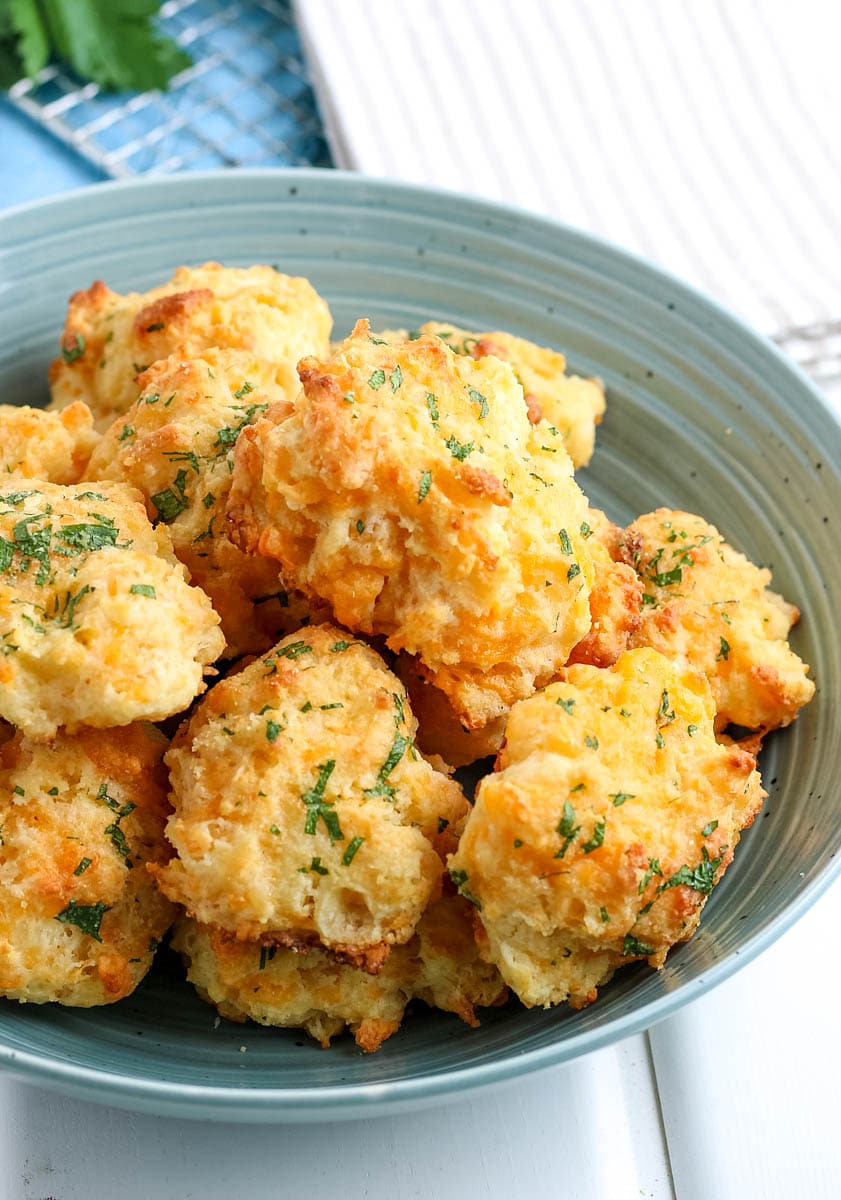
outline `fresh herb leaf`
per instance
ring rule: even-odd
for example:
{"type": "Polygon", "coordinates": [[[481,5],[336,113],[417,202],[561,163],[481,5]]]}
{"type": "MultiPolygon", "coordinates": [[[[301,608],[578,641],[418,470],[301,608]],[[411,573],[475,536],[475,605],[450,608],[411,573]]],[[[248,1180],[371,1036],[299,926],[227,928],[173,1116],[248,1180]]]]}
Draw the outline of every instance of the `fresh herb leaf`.
{"type": "Polygon", "coordinates": [[[385,371],[379,367],[373,372],[368,381],[368,386],[377,391],[385,383],[386,379],[385,371]]]}
{"type": "Polygon", "coordinates": [[[350,865],[353,859],[365,840],[363,836],[354,836],[348,844],[342,857],[342,864],[346,866],[350,865]]]}
{"type": "Polygon", "coordinates": [[[591,838],[586,842],[582,844],[582,851],[585,853],[590,853],[603,845],[606,827],[606,821],[603,819],[595,823],[591,838]]]}
{"type": "Polygon", "coordinates": [[[468,875],[466,871],[459,869],[452,869],[449,871],[450,877],[457,888],[458,893],[476,907],[480,912],[482,908],[481,902],[468,886],[468,875]]]}
{"type": "Polygon", "coordinates": [[[409,744],[409,739],[397,732],[394,737],[393,743],[388,755],[380,769],[374,787],[364,789],[364,794],[368,796],[384,796],[390,799],[396,795],[396,789],[387,782],[389,776],[402,758],[409,744]]]}
{"type": "Polygon", "coordinates": [[[567,699],[561,698],[557,698],[556,704],[564,709],[564,711],[571,715],[575,706],[576,702],[574,698],[567,699]]]}
{"type": "Polygon", "coordinates": [[[614,808],[615,807],[621,806],[626,800],[635,798],[635,794],[620,792],[609,794],[609,798],[612,800],[614,808]]]}
{"type": "Polygon", "coordinates": [[[712,820],[702,828],[701,834],[704,838],[708,838],[717,827],[719,824],[718,820],[712,820]]]}
{"type": "Polygon", "coordinates": [[[557,833],[565,839],[561,848],[554,858],[563,858],[572,842],[580,830],[580,826],[575,825],[576,814],[573,805],[567,800],[564,804],[562,817],[557,827],[557,833]]]}
{"type": "Polygon", "coordinates": [[[627,934],[624,939],[622,953],[627,956],[651,956],[654,952],[654,948],[646,944],[639,940],[631,934],[627,934]]]}
{"type": "Polygon", "coordinates": [[[474,448],[474,443],[472,442],[461,444],[452,434],[447,440],[445,444],[450,451],[453,457],[460,461],[464,461],[472,452],[474,448]]]}
{"type": "Polygon", "coordinates": [[[559,539],[561,544],[562,552],[566,555],[572,555],[573,549],[568,533],[566,529],[561,529],[559,533],[559,539]]]}
{"type": "Polygon", "coordinates": [[[440,415],[437,404],[437,400],[434,394],[430,392],[426,392],[426,402],[433,426],[437,428],[440,415]]]}
{"type": "Polygon", "coordinates": [[[392,393],[396,392],[400,387],[403,380],[401,368],[398,363],[389,377],[392,393]]]}
{"type": "Polygon", "coordinates": [[[589,735],[586,735],[584,740],[586,745],[591,749],[595,751],[599,750],[599,742],[597,737],[589,735]]]}
{"type": "Polygon", "coordinates": [[[266,738],[270,743],[274,743],[277,739],[279,735],[283,730],[284,726],[270,719],[266,723],[266,738]]]}
{"type": "Polygon", "coordinates": [[[79,333],[74,333],[72,343],[65,341],[62,346],[62,357],[66,363],[71,364],[76,361],[84,354],[86,343],[84,336],[79,333]]]}
{"type": "Polygon", "coordinates": [[[578,563],[572,563],[567,572],[567,578],[569,582],[581,573],[581,569],[578,563]]]}
{"type": "Polygon", "coordinates": [[[418,505],[424,500],[428,494],[432,485],[432,474],[431,470],[425,470],[421,476],[418,491],[418,505]]]}
{"type": "Polygon", "coordinates": [[[718,653],[716,656],[716,661],[726,661],[729,657],[730,649],[730,645],[724,637],[720,637],[720,648],[718,653]]]}
{"type": "Polygon", "coordinates": [[[149,598],[156,598],[156,591],[154,586],[147,584],[133,584],[130,588],[130,594],[140,595],[149,598]]]}
{"type": "Polygon", "coordinates": [[[91,905],[81,905],[72,899],[68,906],[61,912],[56,915],[55,919],[59,922],[76,926],[85,934],[91,937],[98,942],[102,943],[101,932],[101,924],[104,914],[111,909],[101,901],[91,905]]]}
{"type": "Polygon", "coordinates": [[[483,419],[488,415],[489,409],[486,397],[476,389],[472,387],[468,387],[468,394],[471,400],[479,405],[480,410],[479,415],[479,419],[483,419]]]}
{"type": "Polygon", "coordinates": [[[315,785],[302,795],[302,799],[307,811],[305,823],[305,834],[315,835],[319,818],[323,821],[329,835],[331,844],[344,838],[333,802],[324,800],[324,792],[328,781],[336,766],[335,760],[329,760],[319,766],[319,774],[315,785]]]}
{"type": "Polygon", "coordinates": [[[74,876],[80,876],[92,865],[92,860],[88,857],[83,857],[73,872],[74,876]]]}

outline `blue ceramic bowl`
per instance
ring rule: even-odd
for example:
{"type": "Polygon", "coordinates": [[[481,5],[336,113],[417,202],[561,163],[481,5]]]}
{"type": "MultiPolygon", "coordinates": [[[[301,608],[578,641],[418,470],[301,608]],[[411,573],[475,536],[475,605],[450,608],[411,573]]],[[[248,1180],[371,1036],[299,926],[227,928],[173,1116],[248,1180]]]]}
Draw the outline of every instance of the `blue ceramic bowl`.
{"type": "Polygon", "coordinates": [[[448,1015],[418,1010],[377,1054],[365,1057],[345,1038],[326,1053],[297,1033],[215,1022],[215,1013],[195,996],[174,960],[164,957],[134,997],[110,1008],[87,1011],[0,1003],[0,1063],[17,1074],[79,1096],[158,1113],[246,1120],[287,1121],[394,1113],[573,1058],[646,1027],[716,985],[766,947],[800,916],[838,873],[841,836],[841,725],[834,711],[841,693],[841,647],[836,630],[841,584],[841,430],[822,397],[784,357],[720,308],[661,272],[608,245],[522,211],[435,191],[331,172],[233,171],[101,186],[10,212],[0,223],[0,378],[5,401],[41,403],[68,294],[101,276],[116,290],[145,289],[169,276],[175,266],[213,258],[231,265],[267,262],[308,277],[329,301],[341,334],[362,314],[376,326],[413,326],[433,316],[478,329],[504,328],[566,351],[574,369],[604,377],[610,402],[592,465],[579,479],[592,500],[620,522],[661,504],[701,512],[752,558],[773,568],[776,586],[803,609],[794,647],[812,666],[819,694],[792,728],[771,738],[761,764],[769,795],[763,814],[739,846],[735,862],[706,907],[699,933],[673,953],[660,974],[640,965],[620,972],[595,1005],[584,1010],[527,1011],[515,1005],[488,1012],[475,1032],[448,1015]]]}

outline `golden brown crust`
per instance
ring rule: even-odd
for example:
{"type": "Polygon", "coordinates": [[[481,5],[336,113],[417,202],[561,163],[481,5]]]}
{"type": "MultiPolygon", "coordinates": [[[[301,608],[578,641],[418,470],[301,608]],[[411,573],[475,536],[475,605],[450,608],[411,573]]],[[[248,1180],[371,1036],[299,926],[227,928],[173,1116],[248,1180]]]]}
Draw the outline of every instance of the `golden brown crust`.
{"type": "Polygon", "coordinates": [[[327,609],[309,604],[303,595],[285,585],[275,561],[244,554],[227,537],[225,507],[230,484],[235,444],[243,428],[269,409],[279,418],[292,410],[282,372],[277,366],[242,351],[210,349],[200,358],[184,360],[175,355],[150,367],[138,381],[142,389],[136,402],[108,429],[91,460],[85,478],[125,481],[142,491],[150,520],[165,522],[176,554],[188,569],[192,581],[206,592],[220,616],[229,656],[260,652],[272,645],[282,633],[294,631],[314,618],[326,619],[327,609]]]}
{"type": "Polygon", "coordinates": [[[441,337],[456,353],[469,355],[477,361],[487,357],[510,363],[521,385],[528,419],[548,441],[559,438],[576,468],[588,465],[593,453],[596,427],[601,421],[605,411],[604,387],[601,381],[568,374],[563,354],[505,332],[471,333],[446,323],[433,321],[421,326],[421,332],[441,337]]]}
{"type": "Polygon", "coordinates": [[[270,267],[226,268],[212,262],[196,268],[180,267],[168,282],[146,293],[116,294],[101,281],[71,296],[62,341],[62,355],[49,367],[54,407],[61,408],[78,399],[87,401],[101,430],[106,428],[138,398],[137,378],[154,362],[172,355],[194,359],[213,347],[238,350],[275,364],[280,380],[291,395],[297,390],[296,361],[308,353],[326,353],[332,321],[326,304],[306,280],[282,275],[270,267]]]}
{"type": "Polygon", "coordinates": [[[786,636],[799,617],[798,610],[770,590],[771,571],[757,567],[728,545],[715,527],[696,515],[660,508],[631,524],[624,542],[625,559],[637,570],[645,589],[640,627],[634,637],[634,644],[651,646],[669,657],[681,657],[708,677],[717,706],[717,728],[722,729],[729,723],[765,731],[789,724],[814,694],[814,684],[807,676],[808,668],[789,647],[786,636]]]}
{"type": "Polygon", "coordinates": [[[469,904],[448,894],[427,909],[411,942],[395,949],[375,977],[338,962],[334,956],[316,948],[298,956],[288,949],[264,948],[239,941],[184,917],[178,924],[172,943],[186,960],[189,978],[202,996],[230,1020],[251,1019],[267,1026],[302,1027],[324,1046],[348,1027],[360,1048],[371,1053],[399,1028],[407,1002],[414,997],[458,1016],[473,1027],[479,1024],[475,1008],[502,1002],[507,992],[496,969],[481,960],[473,937],[469,904]]]}
{"type": "Polygon", "coordinates": [[[144,864],[163,861],[169,852],[162,832],[168,811],[165,798],[166,774],[160,761],[167,742],[152,726],[134,725],[117,731],[83,731],[73,737],[63,734],[46,743],[33,743],[18,733],[0,749],[0,996],[37,1003],[52,1001],[80,1007],[110,1003],[129,995],[148,971],[157,945],[172,919],[172,907],[154,888],[144,864]]]}
{"type": "Polygon", "coordinates": [[[80,479],[98,439],[94,430],[91,413],[85,404],[76,401],[59,413],[47,412],[40,409],[23,406],[0,405],[0,478],[11,476],[30,479],[38,479],[61,484],[75,483],[80,479]]]}
{"type": "Polygon", "coordinates": [[[224,649],[217,618],[204,592],[187,585],[182,567],[174,561],[167,532],[150,526],[138,493],[118,483],[59,485],[33,481],[23,488],[19,482],[0,489],[0,714],[32,736],[51,737],[59,726],[122,726],[139,719],[161,719],[184,709],[203,688],[203,672],[224,649]]]}
{"type": "Polygon", "coordinates": [[[233,540],[248,551],[274,557],[296,587],[331,604],[338,620],[356,631],[385,636],[391,649],[417,655],[464,723],[475,729],[499,716],[507,706],[549,679],[590,626],[588,600],[593,567],[580,527],[587,511],[564,451],[546,452],[533,439],[515,377],[508,366],[490,357],[478,362],[454,354],[435,336],[393,343],[369,337],[367,322],[359,322],[353,334],[329,361],[305,360],[299,365],[304,394],[292,415],[278,421],[263,420],[243,431],[238,443],[228,514],[233,540]]]}
{"type": "Polygon", "coordinates": [[[764,797],[754,757],[739,747],[716,744],[713,727],[714,705],[704,677],[645,648],[624,653],[609,670],[580,665],[569,667],[563,680],[513,708],[495,773],[482,781],[456,855],[450,860],[451,874],[465,896],[477,904],[483,952],[525,1004],[589,1003],[617,967],[640,956],[660,967],[672,945],[691,936],[706,898],[732,859],[740,830],[751,822],[764,797]]]}
{"type": "Polygon", "coordinates": [[[431,896],[439,889],[444,856],[452,846],[451,831],[468,809],[461,788],[426,762],[412,746],[416,725],[401,684],[373,651],[339,628],[316,625],[281,641],[269,654],[214,687],[178,735],[168,755],[175,811],[167,830],[178,856],[156,874],[165,894],[184,905],[193,916],[245,940],[304,947],[320,944],[369,971],[380,968],[390,947],[408,940],[431,896]]]}

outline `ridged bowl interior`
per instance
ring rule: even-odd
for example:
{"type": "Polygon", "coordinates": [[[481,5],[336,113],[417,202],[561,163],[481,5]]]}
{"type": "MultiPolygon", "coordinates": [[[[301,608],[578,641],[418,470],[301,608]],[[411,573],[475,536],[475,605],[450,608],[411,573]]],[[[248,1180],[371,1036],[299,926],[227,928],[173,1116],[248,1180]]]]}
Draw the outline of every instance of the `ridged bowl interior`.
{"type": "Polygon", "coordinates": [[[134,997],[108,1009],[86,1011],[0,1003],[0,1062],[13,1071],[80,1096],[159,1113],[265,1121],[302,1120],[392,1112],[574,1057],[651,1024],[717,983],[775,939],[808,907],[836,872],[841,831],[841,643],[835,626],[841,591],[841,430],[819,393],[775,349],[709,301],[635,258],[542,218],[453,195],[332,172],[220,172],[99,187],[8,213],[0,224],[0,377],[4,402],[41,404],[68,295],[100,276],[117,290],[143,290],[168,277],[176,265],[214,259],[233,266],[262,261],[310,278],[332,307],[341,334],[362,314],[376,326],[414,326],[433,316],[478,329],[504,328],[565,351],[574,369],[604,378],[610,400],[592,465],[579,479],[590,498],[620,523],[661,504],[703,513],[736,547],[773,570],[776,587],[803,610],[793,643],[817,679],[817,696],[793,727],[771,738],[760,763],[769,796],[762,814],[740,844],[734,865],[708,902],[698,934],[671,955],[662,973],[639,965],[621,972],[588,1010],[527,1011],[515,1005],[485,1013],[479,1031],[419,1007],[377,1054],[366,1057],[345,1037],[325,1053],[301,1034],[223,1023],[196,997],[167,951],[134,997]]]}

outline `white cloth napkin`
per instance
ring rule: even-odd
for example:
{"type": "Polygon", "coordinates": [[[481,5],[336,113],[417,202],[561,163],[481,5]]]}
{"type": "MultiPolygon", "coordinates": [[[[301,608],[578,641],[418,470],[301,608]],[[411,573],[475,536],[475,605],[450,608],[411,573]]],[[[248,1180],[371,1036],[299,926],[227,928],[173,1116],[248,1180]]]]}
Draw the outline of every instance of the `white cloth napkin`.
{"type": "Polygon", "coordinates": [[[297,0],[297,13],[337,165],[380,176],[430,183],[522,205],[591,231],[654,260],[727,304],[768,333],[841,318],[841,76],[836,57],[841,34],[841,8],[822,0],[587,0],[297,0]]]}

